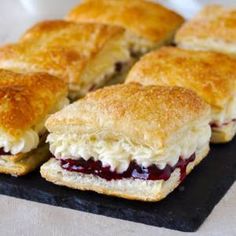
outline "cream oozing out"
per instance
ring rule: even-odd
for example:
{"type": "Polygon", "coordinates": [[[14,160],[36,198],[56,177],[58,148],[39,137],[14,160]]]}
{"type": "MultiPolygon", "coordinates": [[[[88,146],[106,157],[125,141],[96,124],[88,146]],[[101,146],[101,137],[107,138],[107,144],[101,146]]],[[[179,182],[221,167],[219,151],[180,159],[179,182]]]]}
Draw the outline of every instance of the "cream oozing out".
{"type": "Polygon", "coordinates": [[[4,152],[8,153],[8,152],[14,155],[20,153],[26,153],[36,148],[38,145],[40,141],[40,135],[45,132],[44,124],[49,114],[51,114],[61,109],[67,105],[69,104],[69,100],[67,98],[63,98],[56,104],[50,112],[41,122],[37,124],[33,127],[27,130],[18,138],[13,137],[3,130],[0,130],[0,148],[3,148],[4,152]]]}
{"type": "Polygon", "coordinates": [[[82,158],[86,160],[90,159],[92,157],[96,160],[100,160],[103,166],[110,166],[111,170],[120,173],[124,172],[128,167],[131,161],[134,160],[140,165],[147,167],[153,164],[157,165],[160,169],[164,169],[167,164],[174,166],[178,161],[180,156],[183,158],[189,158],[194,153],[208,144],[211,136],[211,129],[207,122],[206,124],[188,129],[184,132],[175,141],[170,143],[163,148],[155,149],[151,147],[135,144],[129,140],[122,139],[118,140],[105,139],[100,137],[98,135],[86,134],[82,135],[70,133],[61,134],[53,133],[49,134],[47,141],[50,143],[50,150],[57,159],[78,159],[82,158]]]}

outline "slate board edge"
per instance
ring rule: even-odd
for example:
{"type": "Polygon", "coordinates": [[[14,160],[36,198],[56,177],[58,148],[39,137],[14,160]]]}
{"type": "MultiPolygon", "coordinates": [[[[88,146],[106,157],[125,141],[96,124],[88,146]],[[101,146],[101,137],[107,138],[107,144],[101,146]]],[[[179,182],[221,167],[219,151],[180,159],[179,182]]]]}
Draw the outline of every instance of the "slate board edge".
{"type": "MultiPolygon", "coordinates": [[[[28,200],[45,204],[50,205],[77,210],[90,213],[119,219],[129,221],[135,222],[157,227],[161,227],[184,232],[196,232],[210,214],[214,208],[221,199],[229,189],[227,186],[219,191],[219,196],[216,200],[217,203],[213,206],[201,212],[201,219],[197,216],[193,219],[182,218],[166,221],[159,216],[158,219],[152,220],[146,212],[142,212],[142,216],[136,217],[137,211],[129,208],[130,214],[127,216],[126,212],[119,211],[119,215],[113,213],[116,208],[115,204],[113,210],[111,207],[108,212],[108,208],[101,205],[97,206],[90,207],[86,207],[84,203],[84,198],[81,203],[78,197],[76,200],[75,197],[62,199],[59,195],[56,196],[41,190],[37,188],[28,189],[27,186],[17,186],[17,184],[8,183],[0,181],[0,194],[2,194],[22,199],[28,200]],[[104,212],[103,208],[107,209],[104,212]],[[195,222],[193,225],[193,220],[195,222]],[[202,217],[204,215],[206,217],[202,217]]],[[[58,186],[52,184],[42,179],[46,185],[51,185],[55,188],[61,188],[66,189],[66,187],[58,186]]],[[[85,204],[92,204],[89,200],[85,204]]],[[[233,184],[234,180],[232,177],[232,183],[230,186],[233,184]]]]}
{"type": "MultiPolygon", "coordinates": [[[[19,187],[13,185],[8,183],[8,184],[0,182],[0,194],[1,194],[21,199],[28,200],[45,204],[50,205],[77,210],[89,213],[115,218],[123,220],[130,221],[136,223],[140,223],[152,226],[170,229],[172,230],[176,230],[184,232],[194,232],[200,227],[204,220],[200,220],[196,218],[196,224],[192,224],[191,220],[187,221],[187,219],[180,219],[174,222],[171,219],[170,222],[164,221],[160,218],[156,221],[150,220],[149,215],[143,211],[142,214],[147,214],[144,216],[136,218],[134,215],[138,213],[135,210],[129,209],[130,213],[128,217],[125,212],[119,212],[120,215],[114,215],[113,209],[108,210],[105,206],[106,210],[107,211],[103,211],[101,206],[94,208],[88,208],[82,204],[77,201],[80,199],[74,199],[74,197],[70,199],[60,199],[60,196],[56,196],[51,197],[51,194],[48,194],[47,201],[45,198],[45,191],[42,195],[42,191],[36,188],[32,191],[21,187],[19,192],[19,187]]],[[[209,215],[205,212],[206,217],[209,215]]],[[[90,204],[89,200],[87,204],[90,204]]],[[[51,184],[50,182],[46,184],[51,184]]]]}

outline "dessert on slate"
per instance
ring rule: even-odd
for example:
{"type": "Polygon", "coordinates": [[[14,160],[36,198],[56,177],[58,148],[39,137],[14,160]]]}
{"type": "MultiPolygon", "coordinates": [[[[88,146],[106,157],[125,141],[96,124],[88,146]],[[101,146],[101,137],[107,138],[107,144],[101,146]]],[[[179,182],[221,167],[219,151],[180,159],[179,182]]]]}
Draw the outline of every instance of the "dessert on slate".
{"type": "Polygon", "coordinates": [[[120,26],[126,29],[126,35],[133,55],[139,55],[158,47],[172,42],[175,33],[184,21],[182,17],[176,13],[156,3],[143,0],[134,0],[130,1],[124,0],[98,0],[85,0],[79,5],[72,9],[66,18],[68,21],[83,22],[93,22],[104,23],[110,25],[115,25],[120,26]]]}
{"type": "Polygon", "coordinates": [[[67,87],[65,83],[57,78],[44,73],[24,74],[20,74],[0,69],[0,173],[10,174],[15,176],[27,174],[29,172],[33,170],[49,158],[48,145],[45,144],[46,136],[46,130],[44,126],[45,121],[49,115],[61,109],[68,104],[67,93],[67,87]]]}
{"type": "Polygon", "coordinates": [[[143,86],[136,84],[109,86],[91,93],[84,98],[68,106],[62,110],[52,115],[46,122],[46,126],[50,133],[47,140],[50,145],[50,149],[54,157],[41,167],[41,175],[48,180],[56,184],[82,190],[90,190],[109,195],[146,201],[157,201],[166,197],[170,192],[174,190],[185,177],[208,153],[211,130],[209,125],[210,117],[210,107],[192,91],[181,87],[149,86],[143,86]]]}
{"type": "Polygon", "coordinates": [[[27,31],[22,37],[18,43],[14,44],[10,44],[0,48],[0,68],[23,72],[45,72],[63,79],[69,86],[69,94],[72,99],[85,95],[87,92],[103,85],[107,82],[122,74],[129,66],[130,60],[130,54],[124,34],[124,30],[120,27],[89,23],[84,23],[78,24],[61,20],[54,20],[52,21],[45,21],[37,24],[27,31]]]}
{"type": "Polygon", "coordinates": [[[127,77],[126,83],[135,82],[145,85],[157,85],[180,86],[193,90],[211,106],[211,118],[212,136],[211,141],[215,143],[221,143],[230,141],[234,136],[236,132],[236,59],[221,53],[200,51],[193,51],[171,47],[164,47],[159,50],[150,53],[146,55],[138,62],[134,66],[127,77]]]}
{"type": "Polygon", "coordinates": [[[180,30],[176,34],[175,40],[179,47],[188,49],[201,50],[208,50],[226,53],[236,55],[236,8],[225,7],[218,5],[208,5],[201,11],[192,19],[184,24],[180,30]]]}

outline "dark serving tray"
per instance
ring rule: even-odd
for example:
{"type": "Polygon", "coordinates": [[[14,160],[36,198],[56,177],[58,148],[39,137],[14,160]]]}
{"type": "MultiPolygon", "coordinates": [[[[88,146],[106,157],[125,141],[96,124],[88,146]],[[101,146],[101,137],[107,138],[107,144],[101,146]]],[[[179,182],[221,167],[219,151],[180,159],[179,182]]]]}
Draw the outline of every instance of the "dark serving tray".
{"type": "Polygon", "coordinates": [[[17,178],[0,174],[0,193],[20,198],[49,204],[108,216],[142,223],[162,227],[189,232],[197,230],[211,212],[215,206],[224,195],[233,183],[236,178],[236,139],[230,143],[222,145],[213,145],[209,155],[186,179],[178,189],[177,189],[165,199],[160,202],[154,203],[147,203],[125,200],[117,198],[104,196],[91,192],[86,192],[74,190],[63,187],[57,186],[47,182],[41,178],[38,172],[33,173],[27,176],[17,178]]]}

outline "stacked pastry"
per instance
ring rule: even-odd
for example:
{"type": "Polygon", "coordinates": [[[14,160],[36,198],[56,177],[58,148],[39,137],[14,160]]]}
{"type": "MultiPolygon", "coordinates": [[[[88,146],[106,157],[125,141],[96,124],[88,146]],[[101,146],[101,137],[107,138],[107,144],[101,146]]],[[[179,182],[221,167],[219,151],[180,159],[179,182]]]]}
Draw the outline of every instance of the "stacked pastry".
{"type": "Polygon", "coordinates": [[[0,113],[0,172],[17,176],[26,174],[34,169],[47,160],[49,156],[48,145],[45,144],[46,134],[46,129],[44,128],[44,124],[49,115],[61,109],[68,104],[66,83],[50,75],[41,73],[27,74],[21,74],[0,69],[0,102],[1,106],[0,113]]]}
{"type": "Polygon", "coordinates": [[[75,22],[92,22],[101,23],[123,27],[126,31],[126,36],[132,55],[137,56],[159,47],[163,45],[172,43],[176,30],[180,27],[183,22],[183,18],[174,12],[156,3],[150,1],[140,0],[134,0],[130,1],[124,0],[98,0],[84,0],[81,4],[72,9],[65,19],[75,22]]]}
{"type": "Polygon", "coordinates": [[[210,110],[208,105],[192,91],[179,87],[143,86],[134,84],[112,86],[90,93],[84,98],[70,105],[61,111],[51,116],[46,122],[46,126],[50,133],[48,140],[53,157],[41,167],[41,175],[48,180],[56,184],[83,190],[91,190],[105,194],[147,201],[157,201],[162,199],[181,183],[185,177],[207,154],[209,150],[209,141],[211,134],[210,125],[210,110]]]}
{"type": "Polygon", "coordinates": [[[71,10],[64,20],[45,21],[37,24],[27,31],[17,43],[0,48],[0,88],[0,98],[2,105],[0,143],[1,147],[0,164],[0,171],[16,175],[25,174],[37,167],[48,158],[45,137],[46,132],[44,125],[47,116],[67,105],[66,95],[68,86],[69,96],[72,100],[86,96],[49,117],[46,123],[46,129],[50,132],[47,138],[53,158],[41,166],[41,175],[47,180],[59,185],[137,200],[156,201],[163,199],[180,184],[191,170],[207,156],[209,149],[209,142],[226,142],[231,140],[236,132],[236,59],[220,52],[234,54],[236,37],[234,32],[235,11],[217,6],[208,7],[193,20],[184,24],[175,37],[178,48],[165,47],[147,54],[131,69],[125,83],[95,90],[116,80],[120,82],[124,80],[132,63],[145,53],[171,43],[176,32],[183,22],[183,18],[174,12],[158,4],[143,0],[100,0],[84,0],[80,5],[71,10]],[[217,27],[220,20],[224,22],[217,27]]]}
{"type": "MultiPolygon", "coordinates": [[[[27,31],[16,43],[6,45],[0,48],[0,59],[2,95],[3,119],[1,124],[3,128],[1,140],[1,162],[0,167],[2,172],[17,175],[25,174],[37,167],[48,158],[48,152],[45,143],[46,134],[44,123],[48,114],[59,110],[69,102],[65,99],[68,86],[69,96],[72,100],[83,96],[87,93],[113,81],[123,81],[126,74],[134,60],[133,54],[139,55],[153,47],[157,47],[162,44],[168,43],[172,40],[174,33],[183,21],[181,16],[159,5],[144,1],[137,1],[133,5],[125,1],[116,2],[121,11],[117,17],[123,22],[123,14],[125,9],[127,19],[135,17],[142,10],[144,14],[142,17],[147,28],[143,30],[135,21],[128,23],[132,29],[129,34],[136,40],[131,44],[125,25],[120,24],[86,20],[75,22],[67,20],[53,20],[40,22],[27,31]],[[153,23],[161,18],[169,19],[169,25],[165,27],[163,23],[155,24],[153,23]],[[152,8],[152,16],[146,13],[152,8]]],[[[90,2],[95,8],[98,2],[90,2]]],[[[97,6],[99,11],[101,7],[97,6]]]]}
{"type": "Polygon", "coordinates": [[[130,57],[123,29],[119,27],[102,25],[103,24],[77,24],[60,20],[53,21],[45,21],[37,24],[30,29],[23,35],[18,43],[4,46],[0,50],[0,67],[3,68],[23,72],[41,72],[48,73],[65,81],[68,85],[70,98],[75,99],[86,94],[89,91],[103,85],[107,81],[119,75],[126,70],[125,67],[129,67],[130,57]]]}
{"type": "Polygon", "coordinates": [[[177,33],[175,39],[176,42],[179,47],[194,50],[214,51],[229,54],[234,56],[236,53],[236,13],[235,8],[231,8],[225,7],[218,5],[208,5],[201,11],[191,20],[185,23],[181,29],[177,33]]]}
{"type": "MultiPolygon", "coordinates": [[[[232,52],[233,44],[227,44],[227,39],[223,37],[227,31],[232,32],[232,26],[226,23],[233,20],[233,11],[214,6],[209,8],[218,9],[218,14],[214,10],[210,16],[195,23],[196,19],[187,23],[177,32],[176,41],[178,45],[192,50],[170,47],[165,47],[150,53],[143,57],[131,70],[124,85],[119,85],[105,88],[89,94],[84,98],[53,115],[47,120],[46,126],[50,133],[48,139],[53,157],[40,168],[42,176],[53,183],[83,190],[90,190],[105,194],[127,198],[148,201],[157,201],[163,198],[179,185],[187,175],[208,153],[210,140],[215,143],[231,141],[236,131],[236,106],[235,102],[236,88],[236,60],[230,56],[215,52],[199,51],[198,47],[191,48],[190,44],[197,41],[193,39],[198,32],[215,28],[208,36],[220,46],[218,51],[225,52],[232,52]],[[218,29],[211,25],[221,17],[227,22],[218,29]],[[183,37],[190,31],[193,37],[183,37]],[[194,24],[195,30],[186,30],[194,24]]],[[[132,55],[139,55],[157,47],[165,41],[161,41],[171,25],[164,16],[153,13],[158,5],[152,4],[148,5],[143,1],[99,1],[87,0],[67,14],[67,20],[79,22],[96,22],[119,26],[125,28],[127,40],[132,55]],[[153,22],[160,22],[160,17],[165,25],[159,35],[153,36],[153,22]],[[142,26],[134,20],[137,16],[145,22],[142,26]]],[[[176,16],[171,13],[167,17],[170,21],[176,16]]],[[[205,31],[203,38],[207,40],[205,31]]]]}
{"type": "Polygon", "coordinates": [[[169,47],[164,47],[159,50],[152,52],[146,55],[132,68],[127,77],[126,83],[136,82],[145,85],[157,85],[180,86],[193,90],[211,106],[211,118],[212,136],[211,141],[215,143],[221,143],[231,141],[236,132],[236,59],[220,53],[199,51],[191,51],[179,48],[169,47]]]}
{"type": "Polygon", "coordinates": [[[90,91],[103,86],[107,83],[113,81],[117,82],[124,81],[124,77],[131,65],[133,60],[131,54],[140,54],[155,47],[168,43],[173,39],[174,33],[183,21],[182,17],[175,13],[157,4],[139,0],[137,1],[91,1],[85,2],[73,11],[68,18],[72,21],[55,20],[42,22],[37,24],[27,31],[16,44],[11,44],[0,48],[0,68],[24,72],[45,72],[62,79],[69,85],[69,96],[74,100],[79,97],[83,96],[90,91]],[[91,10],[91,18],[94,14],[101,14],[101,20],[84,19],[80,19],[78,15],[90,15],[88,10],[91,10]],[[138,16],[142,16],[142,24],[139,24],[137,20],[133,20],[138,16]],[[116,13],[116,21],[108,20],[116,13]],[[127,32],[125,25],[129,26],[127,32]],[[104,12],[104,7],[108,11],[104,12]],[[106,18],[103,20],[102,15],[106,18]],[[77,23],[72,22],[73,19],[77,23]],[[162,18],[165,22],[161,21],[162,18]]]}
{"type": "Polygon", "coordinates": [[[126,81],[127,83],[134,82],[140,83],[144,85],[159,85],[180,86],[194,90],[200,96],[211,106],[211,118],[212,136],[211,141],[214,143],[222,143],[230,141],[235,136],[236,130],[236,60],[234,56],[236,52],[236,13],[235,9],[226,8],[218,5],[211,5],[206,7],[193,19],[186,23],[180,28],[175,37],[176,44],[180,48],[166,47],[150,53],[144,56],[131,70],[126,81]]]}

